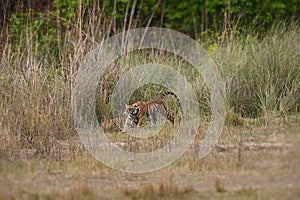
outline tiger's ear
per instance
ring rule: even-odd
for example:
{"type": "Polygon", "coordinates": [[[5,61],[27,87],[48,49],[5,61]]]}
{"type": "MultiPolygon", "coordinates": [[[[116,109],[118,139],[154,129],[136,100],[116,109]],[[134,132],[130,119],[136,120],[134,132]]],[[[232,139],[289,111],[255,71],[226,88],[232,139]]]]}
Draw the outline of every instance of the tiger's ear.
{"type": "Polygon", "coordinates": [[[128,107],[127,103],[126,105],[125,103],[125,107],[128,107]]]}

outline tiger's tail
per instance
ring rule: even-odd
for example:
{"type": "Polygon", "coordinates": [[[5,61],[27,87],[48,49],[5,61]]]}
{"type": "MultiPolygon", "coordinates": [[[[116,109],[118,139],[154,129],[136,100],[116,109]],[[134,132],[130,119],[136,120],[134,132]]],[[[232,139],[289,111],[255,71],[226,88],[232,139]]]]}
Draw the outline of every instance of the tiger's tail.
{"type": "Polygon", "coordinates": [[[179,109],[180,107],[181,114],[183,114],[183,110],[179,99],[175,93],[168,91],[170,92],[166,92],[160,96],[163,97],[169,95],[171,95],[175,97],[178,103],[179,109]]]}

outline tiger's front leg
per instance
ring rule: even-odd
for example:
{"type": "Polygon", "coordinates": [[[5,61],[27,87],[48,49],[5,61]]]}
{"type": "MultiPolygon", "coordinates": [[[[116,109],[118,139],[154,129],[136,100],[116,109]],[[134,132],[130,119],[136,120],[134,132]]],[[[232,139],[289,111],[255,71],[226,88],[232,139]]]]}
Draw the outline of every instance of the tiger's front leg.
{"type": "Polygon", "coordinates": [[[144,116],[140,118],[138,122],[137,128],[139,129],[142,125],[144,118],[144,116]]]}
{"type": "Polygon", "coordinates": [[[127,117],[125,121],[123,130],[122,131],[124,134],[127,130],[127,128],[130,121],[129,117],[127,117]]]}

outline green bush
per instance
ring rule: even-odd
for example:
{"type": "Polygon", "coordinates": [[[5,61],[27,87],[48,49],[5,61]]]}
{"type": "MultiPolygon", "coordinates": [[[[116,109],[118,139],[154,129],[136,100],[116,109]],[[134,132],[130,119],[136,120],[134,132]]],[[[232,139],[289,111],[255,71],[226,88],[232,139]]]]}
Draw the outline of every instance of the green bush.
{"type": "Polygon", "coordinates": [[[300,59],[298,49],[299,36],[298,33],[298,26],[293,27],[279,26],[273,28],[264,38],[260,39],[256,37],[249,37],[230,40],[226,45],[220,45],[217,51],[213,52],[213,57],[219,64],[220,68],[227,83],[227,91],[229,103],[229,107],[233,108],[234,112],[240,113],[242,116],[255,117],[269,112],[288,113],[295,113],[299,112],[300,93],[300,74],[299,67],[300,59]]]}

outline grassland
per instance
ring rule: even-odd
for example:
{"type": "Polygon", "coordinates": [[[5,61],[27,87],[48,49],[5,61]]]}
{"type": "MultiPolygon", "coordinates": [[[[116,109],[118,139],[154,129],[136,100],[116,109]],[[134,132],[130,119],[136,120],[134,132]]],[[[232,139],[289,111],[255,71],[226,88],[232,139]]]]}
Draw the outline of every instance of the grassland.
{"type": "MultiPolygon", "coordinates": [[[[124,56],[111,65],[99,82],[96,97],[96,110],[100,124],[113,117],[110,108],[112,89],[124,72],[139,64],[159,63],[171,66],[185,76],[192,86],[197,96],[203,124],[192,146],[173,164],[156,172],[141,174],[132,174],[116,171],[102,164],[89,154],[80,140],[73,122],[70,99],[73,79],[85,55],[92,50],[102,41],[110,35],[105,32],[107,25],[103,16],[93,15],[92,22],[80,20],[63,28],[61,19],[55,19],[55,24],[33,18],[11,18],[12,29],[3,29],[1,34],[7,36],[1,45],[0,84],[0,199],[182,199],[299,199],[300,195],[300,145],[300,76],[299,23],[275,24],[270,30],[260,34],[256,31],[246,36],[241,34],[231,35],[221,34],[222,38],[209,38],[205,41],[199,41],[216,63],[226,85],[227,101],[227,113],[224,130],[217,145],[205,159],[199,159],[198,154],[205,131],[206,124],[210,116],[210,95],[200,74],[188,63],[181,58],[159,51],[142,51],[124,56]]],[[[156,85],[149,85],[133,93],[131,101],[150,99],[166,89],[156,85]]],[[[127,142],[126,150],[141,151],[136,140],[117,132],[109,130],[108,137],[115,142],[127,142]]],[[[151,149],[141,149],[147,151],[164,146],[172,136],[172,128],[166,127],[164,132],[149,142],[151,149]],[[162,141],[156,146],[158,140],[162,141]]],[[[173,111],[177,109],[170,99],[169,105],[173,111]]]]}
{"type": "Polygon", "coordinates": [[[0,191],[0,197],[6,199],[31,199],[35,198],[42,199],[54,199],[59,198],[70,199],[194,199],[299,199],[300,184],[299,179],[300,151],[299,118],[295,117],[269,117],[255,122],[243,119],[245,125],[236,127],[228,126],[222,135],[216,148],[204,159],[198,159],[196,146],[187,150],[182,157],[171,165],[158,171],[144,174],[132,174],[116,171],[105,166],[90,155],[83,147],[79,139],[75,136],[71,139],[56,141],[57,157],[51,159],[47,158],[37,158],[34,152],[28,149],[17,151],[7,149],[1,152],[0,179],[1,186],[0,191]]]}

